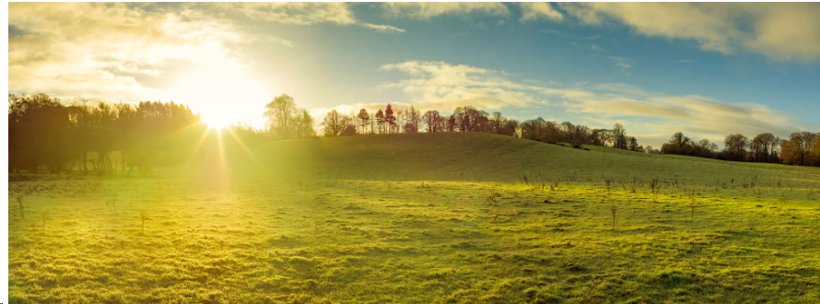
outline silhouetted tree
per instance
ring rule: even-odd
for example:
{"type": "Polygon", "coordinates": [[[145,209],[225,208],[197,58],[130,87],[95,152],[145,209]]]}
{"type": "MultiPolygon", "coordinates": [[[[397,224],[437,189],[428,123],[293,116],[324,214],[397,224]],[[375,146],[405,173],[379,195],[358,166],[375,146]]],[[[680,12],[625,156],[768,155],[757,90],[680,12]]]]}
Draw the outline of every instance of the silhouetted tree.
{"type": "Polygon", "coordinates": [[[293,119],[297,114],[297,109],[293,98],[285,94],[276,97],[269,103],[265,105],[266,110],[264,115],[268,120],[269,130],[274,137],[279,138],[292,138],[294,132],[293,119]]]}
{"type": "Polygon", "coordinates": [[[297,111],[298,119],[296,125],[295,133],[296,137],[301,138],[316,137],[316,132],[314,128],[315,121],[308,111],[305,109],[300,109],[297,111]]]}
{"type": "Polygon", "coordinates": [[[771,162],[773,157],[777,158],[774,154],[774,150],[778,144],[779,139],[771,133],[761,133],[754,137],[751,141],[749,145],[752,151],[753,155],[755,161],[760,162],[771,162]]]}
{"type": "Polygon", "coordinates": [[[387,125],[388,129],[387,131],[388,133],[392,133],[396,132],[396,117],[394,116],[394,112],[391,105],[387,104],[384,114],[384,120],[387,125]]]}
{"type": "Polygon", "coordinates": [[[611,131],[612,136],[614,141],[614,148],[621,149],[627,149],[628,143],[628,139],[626,135],[626,131],[622,125],[618,123],[616,123],[611,131]]]}
{"type": "Polygon", "coordinates": [[[64,170],[63,166],[70,158],[70,143],[67,130],[70,124],[69,115],[69,110],[56,99],[43,94],[18,97],[14,95],[9,95],[9,168],[15,171],[23,170],[37,171],[41,166],[45,166],[48,171],[55,173],[64,170]]]}
{"type": "Polygon", "coordinates": [[[418,110],[417,111],[412,104],[409,109],[405,113],[406,118],[405,131],[407,133],[414,133],[418,132],[420,123],[422,118],[418,110]]]}
{"type": "Polygon", "coordinates": [[[781,149],[781,157],[784,163],[795,165],[812,165],[812,160],[811,155],[813,151],[812,150],[816,139],[819,135],[806,131],[801,132],[796,132],[791,134],[788,140],[783,143],[781,149]]]}
{"type": "Polygon", "coordinates": [[[346,127],[346,123],[343,117],[334,109],[328,113],[321,124],[323,128],[324,132],[324,136],[329,137],[334,137],[338,136],[342,134],[346,127]]]}
{"type": "Polygon", "coordinates": [[[487,122],[486,115],[487,113],[479,110],[471,106],[465,106],[463,107],[459,107],[455,109],[453,115],[455,122],[455,127],[462,132],[479,132],[483,130],[483,125],[487,122]]]}
{"type": "Polygon", "coordinates": [[[660,150],[662,154],[670,154],[689,155],[689,144],[692,140],[690,138],[685,136],[682,132],[676,132],[670,139],[667,143],[663,144],[660,150]]]}
{"type": "Polygon", "coordinates": [[[362,127],[363,133],[366,134],[367,132],[367,128],[370,117],[366,109],[362,108],[359,112],[357,117],[358,117],[362,127]]]}
{"type": "Polygon", "coordinates": [[[511,119],[507,119],[504,123],[502,128],[501,133],[502,134],[510,136],[518,136],[517,132],[519,128],[519,122],[516,120],[511,119]]]}
{"type": "Polygon", "coordinates": [[[724,143],[725,145],[724,150],[726,151],[728,159],[733,160],[743,161],[745,157],[746,153],[746,148],[748,145],[748,138],[740,134],[731,134],[726,136],[724,143]]]}
{"type": "Polygon", "coordinates": [[[427,127],[427,132],[431,133],[435,132],[439,132],[443,131],[443,123],[444,119],[441,116],[438,111],[434,110],[426,111],[422,117],[423,121],[427,127]]]}
{"type": "Polygon", "coordinates": [[[447,119],[445,128],[447,132],[454,132],[457,127],[456,124],[456,119],[454,115],[450,115],[447,119]]]}
{"type": "Polygon", "coordinates": [[[379,134],[383,134],[385,131],[385,117],[384,113],[380,108],[376,114],[375,119],[377,121],[379,130],[379,134]]]}

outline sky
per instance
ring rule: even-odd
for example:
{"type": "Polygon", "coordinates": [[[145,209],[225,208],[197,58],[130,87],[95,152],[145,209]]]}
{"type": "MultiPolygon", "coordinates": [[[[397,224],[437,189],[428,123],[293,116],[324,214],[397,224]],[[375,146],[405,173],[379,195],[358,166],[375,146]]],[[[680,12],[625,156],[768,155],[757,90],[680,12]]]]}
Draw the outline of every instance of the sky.
{"type": "Polygon", "coordinates": [[[18,94],[48,93],[66,102],[83,100],[112,102],[169,101],[187,104],[207,122],[226,124],[242,121],[261,126],[265,104],[282,93],[292,96],[299,107],[308,108],[318,121],[332,108],[349,114],[353,110],[384,108],[384,104],[450,113],[457,106],[470,105],[522,121],[539,117],[558,122],[569,121],[595,128],[609,128],[618,122],[642,144],[658,147],[675,132],[720,143],[730,132],[751,136],[768,131],[782,137],[799,130],[820,131],[820,3],[330,3],[9,3],[9,93],[18,94]]]}

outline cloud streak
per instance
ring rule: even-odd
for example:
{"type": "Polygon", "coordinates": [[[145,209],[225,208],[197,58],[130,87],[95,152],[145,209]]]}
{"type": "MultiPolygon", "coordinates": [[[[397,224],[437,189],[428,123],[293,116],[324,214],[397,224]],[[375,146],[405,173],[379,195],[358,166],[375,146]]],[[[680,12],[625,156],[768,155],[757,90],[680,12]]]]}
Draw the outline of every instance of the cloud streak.
{"type": "Polygon", "coordinates": [[[704,137],[720,142],[728,133],[741,133],[752,136],[764,132],[771,132],[783,136],[801,129],[789,116],[781,114],[763,105],[752,103],[730,103],[698,95],[672,95],[646,91],[636,86],[622,83],[610,83],[593,85],[580,84],[573,88],[563,88],[549,83],[537,82],[525,79],[518,80],[508,73],[465,65],[454,65],[443,62],[409,61],[400,63],[381,66],[383,71],[400,71],[409,77],[398,82],[381,85],[386,89],[400,89],[419,108],[433,108],[446,111],[459,106],[472,105],[488,110],[508,109],[550,106],[564,109],[566,113],[579,115],[582,119],[602,124],[594,127],[608,127],[618,121],[627,126],[632,134],[652,140],[651,145],[660,145],[659,138],[681,131],[696,137],[704,137]]]}
{"type": "Polygon", "coordinates": [[[520,21],[522,22],[533,21],[541,19],[558,21],[558,22],[562,21],[564,17],[562,13],[556,10],[548,3],[530,2],[520,4],[521,12],[521,16],[520,21]]]}
{"type": "Polygon", "coordinates": [[[450,15],[451,16],[457,16],[468,17],[478,15],[509,16],[510,12],[506,5],[500,3],[482,2],[465,3],[461,2],[441,2],[437,3],[431,2],[399,2],[395,3],[383,3],[379,6],[390,16],[423,20],[429,20],[435,17],[450,15]]]}
{"type": "Polygon", "coordinates": [[[573,17],[583,24],[597,26],[615,22],[624,24],[640,34],[652,37],[694,41],[703,50],[731,54],[742,51],[760,54],[777,61],[820,62],[820,17],[820,4],[813,3],[608,3],[561,3],[560,7],[573,17]]]}

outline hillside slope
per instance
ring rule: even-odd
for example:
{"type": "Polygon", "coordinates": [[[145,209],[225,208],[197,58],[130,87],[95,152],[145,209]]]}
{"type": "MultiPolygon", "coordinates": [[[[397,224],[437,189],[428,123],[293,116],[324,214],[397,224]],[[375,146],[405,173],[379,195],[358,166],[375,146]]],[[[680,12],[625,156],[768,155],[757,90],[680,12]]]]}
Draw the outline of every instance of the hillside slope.
{"type": "Polygon", "coordinates": [[[310,172],[321,178],[331,179],[477,181],[524,182],[525,176],[529,183],[576,182],[603,183],[605,179],[611,179],[617,183],[649,182],[654,179],[679,186],[750,186],[776,186],[804,188],[820,188],[820,169],[780,165],[731,162],[699,158],[649,154],[599,147],[586,150],[576,149],[534,141],[492,134],[476,133],[425,133],[416,134],[376,135],[273,142],[254,152],[261,159],[271,164],[277,171],[310,172]]]}

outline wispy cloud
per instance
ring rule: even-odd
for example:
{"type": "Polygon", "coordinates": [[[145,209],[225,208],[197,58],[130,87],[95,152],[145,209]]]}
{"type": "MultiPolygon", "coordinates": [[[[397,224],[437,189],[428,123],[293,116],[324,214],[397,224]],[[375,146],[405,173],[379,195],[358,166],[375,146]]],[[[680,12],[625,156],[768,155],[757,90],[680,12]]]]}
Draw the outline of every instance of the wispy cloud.
{"type": "Polygon", "coordinates": [[[410,77],[395,83],[384,84],[380,87],[387,89],[393,88],[402,90],[417,107],[446,110],[465,105],[472,105],[489,110],[549,106],[563,108],[568,113],[576,113],[586,120],[600,124],[592,127],[610,127],[615,121],[624,123],[633,135],[646,138],[650,144],[658,145],[674,132],[682,131],[691,136],[708,138],[719,142],[727,133],[742,133],[748,136],[764,132],[771,132],[783,136],[800,129],[793,118],[756,103],[731,103],[697,95],[672,95],[647,91],[633,85],[624,83],[607,83],[599,84],[579,83],[573,88],[564,88],[557,84],[516,78],[503,71],[489,70],[466,65],[454,65],[443,62],[408,61],[402,63],[383,65],[381,70],[402,72],[410,77]]]}
{"type": "Polygon", "coordinates": [[[587,94],[587,92],[556,88],[552,88],[529,84],[525,81],[513,81],[511,76],[503,71],[488,70],[465,65],[453,65],[443,62],[408,61],[403,63],[382,65],[381,69],[386,71],[395,70],[408,74],[411,78],[399,82],[382,85],[381,88],[399,88],[409,96],[412,102],[442,109],[450,108],[463,105],[472,105],[488,109],[495,109],[549,104],[552,98],[566,97],[587,94]]]}
{"type": "Polygon", "coordinates": [[[778,61],[820,61],[820,17],[820,4],[813,3],[608,3],[561,3],[560,7],[583,24],[600,25],[606,22],[617,22],[625,24],[640,34],[648,36],[695,41],[703,50],[732,54],[740,50],[761,54],[778,61]]]}
{"type": "Polygon", "coordinates": [[[606,52],[606,49],[603,48],[595,44],[594,43],[591,47],[591,50],[603,52],[606,52]]]}
{"type": "Polygon", "coordinates": [[[615,64],[615,66],[619,68],[621,70],[628,75],[631,75],[631,71],[633,68],[636,62],[635,60],[628,58],[613,56],[608,56],[615,64]]]}
{"type": "Polygon", "coordinates": [[[357,19],[350,8],[350,4],[335,2],[331,3],[309,2],[295,3],[263,2],[245,2],[243,3],[202,3],[194,5],[202,10],[212,12],[221,8],[242,13],[248,18],[276,23],[304,25],[321,24],[334,24],[344,26],[355,25],[383,32],[404,32],[404,30],[394,26],[368,23],[357,19]]]}
{"type": "Polygon", "coordinates": [[[381,32],[405,32],[405,30],[393,26],[387,25],[381,25],[366,23],[361,23],[362,26],[367,28],[374,29],[381,32]]]}
{"type": "Polygon", "coordinates": [[[524,3],[520,3],[521,12],[521,16],[520,21],[522,22],[539,20],[540,19],[551,20],[561,22],[564,17],[562,13],[554,9],[551,4],[547,3],[539,2],[528,2],[524,3]]]}
{"type": "Polygon", "coordinates": [[[380,5],[387,14],[391,16],[424,20],[428,20],[435,17],[447,15],[469,17],[467,16],[482,15],[509,16],[510,12],[506,5],[500,3],[480,2],[397,2],[395,3],[383,3],[380,5]]]}

